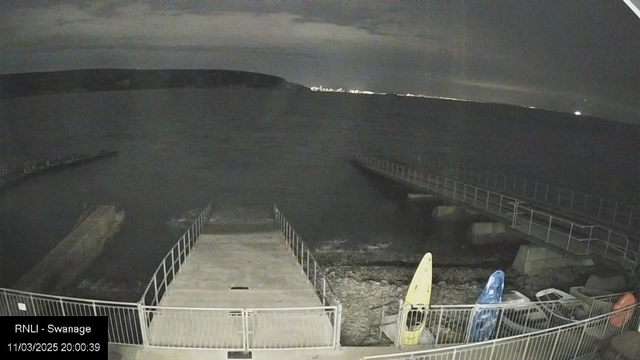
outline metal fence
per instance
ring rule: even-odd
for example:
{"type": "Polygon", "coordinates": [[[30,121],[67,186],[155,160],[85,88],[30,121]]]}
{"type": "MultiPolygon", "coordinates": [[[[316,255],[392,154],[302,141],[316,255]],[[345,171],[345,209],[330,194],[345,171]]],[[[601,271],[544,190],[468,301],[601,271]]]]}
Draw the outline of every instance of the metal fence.
{"type": "Polygon", "coordinates": [[[531,200],[600,221],[606,224],[630,229],[634,231],[640,231],[640,207],[636,204],[625,203],[604,198],[604,197],[587,194],[558,186],[515,177],[484,170],[477,168],[459,165],[453,166],[439,161],[427,159],[426,163],[421,162],[419,168],[428,169],[442,175],[516,196],[525,199],[531,200]]]}
{"type": "Polygon", "coordinates": [[[292,250],[309,282],[313,284],[322,304],[316,307],[273,308],[198,308],[158,306],[169,285],[190,253],[209,216],[211,209],[209,204],[158,266],[139,303],[112,302],[32,293],[0,288],[0,315],[17,316],[51,315],[58,316],[107,316],[109,320],[109,343],[139,345],[147,347],[205,349],[251,350],[256,349],[335,348],[339,346],[341,326],[341,305],[335,296],[317,263],[300,240],[282,214],[274,207],[274,212],[283,231],[283,238],[292,250]]]}
{"type": "Polygon", "coordinates": [[[427,308],[405,304],[401,299],[371,308],[369,316],[371,327],[378,327],[380,339],[385,327],[394,329],[395,338],[391,339],[397,347],[401,347],[407,334],[411,332],[417,326],[423,327],[422,342],[431,345],[462,344],[470,342],[485,341],[529,333],[564,325],[573,322],[590,318],[611,312],[613,305],[624,293],[593,297],[590,303],[579,300],[540,301],[524,303],[485,305],[433,305],[427,308]],[[472,319],[477,315],[495,319],[495,324],[491,327],[489,332],[475,331],[473,337],[471,333],[473,328],[472,319]]]}
{"type": "MultiPolygon", "coordinates": [[[[58,296],[19,291],[10,289],[0,289],[0,315],[13,316],[35,316],[39,315],[58,316],[108,316],[109,332],[109,343],[120,344],[149,346],[148,335],[148,328],[152,318],[145,316],[144,299],[157,303],[166,291],[166,287],[173,277],[167,277],[167,272],[162,273],[166,276],[158,281],[158,271],[155,272],[140,302],[136,303],[105,301],[58,296]],[[149,291],[153,285],[154,292],[149,291]]],[[[189,230],[172,250],[181,265],[189,254],[186,250],[187,239],[195,242],[195,234],[200,232],[210,210],[210,204],[200,215],[189,230]],[[178,251],[174,252],[177,245],[178,251]]],[[[162,263],[158,269],[168,269],[174,277],[176,272],[180,270],[177,262],[177,268],[165,268],[162,263]]]]}
{"type": "Polygon", "coordinates": [[[337,329],[334,325],[337,313],[337,307],[276,308],[272,309],[266,308],[249,309],[245,308],[193,308],[171,307],[152,307],[144,306],[145,317],[149,322],[148,339],[150,347],[201,349],[253,350],[258,349],[271,350],[275,349],[318,348],[334,348],[340,344],[336,334],[337,329]]]}
{"type": "Polygon", "coordinates": [[[0,289],[0,315],[5,316],[107,316],[109,325],[108,332],[108,342],[118,344],[143,345],[145,332],[143,331],[139,304],[85,299],[40,294],[7,289],[0,289]]]}
{"type": "Polygon", "coordinates": [[[638,328],[640,317],[640,303],[625,308],[584,320],[566,324],[558,327],[476,343],[419,351],[363,357],[362,360],[384,359],[389,360],[437,360],[514,359],[522,360],[537,359],[572,360],[592,353],[597,350],[597,341],[619,334],[627,330],[634,330],[638,328]]]}
{"type": "Polygon", "coordinates": [[[340,342],[342,315],[342,305],[332,288],[324,272],[311,252],[309,247],[305,245],[293,227],[276,206],[273,208],[275,220],[279,227],[286,243],[291,250],[293,255],[301,267],[302,272],[306,275],[308,282],[313,285],[315,291],[320,300],[331,325],[333,330],[333,346],[339,346],[340,342]]]}
{"type": "Polygon", "coordinates": [[[568,252],[578,255],[587,255],[594,254],[623,266],[637,266],[639,259],[640,243],[632,241],[625,235],[600,226],[582,224],[555,216],[546,212],[525,205],[521,199],[465,183],[442,176],[417,170],[404,165],[370,157],[362,157],[358,159],[366,166],[371,169],[387,176],[427,190],[465,204],[489,215],[498,218],[511,228],[538,241],[542,241],[568,252]]]}
{"type": "Polygon", "coordinates": [[[163,295],[167,292],[168,286],[180,271],[187,258],[194,246],[205,225],[208,220],[211,209],[211,204],[208,204],[191,226],[171,249],[163,259],[152,276],[141,298],[141,303],[146,306],[155,306],[159,305],[163,295]]]}
{"type": "Polygon", "coordinates": [[[195,348],[241,350],[263,349],[332,348],[339,346],[341,317],[341,306],[318,264],[278,208],[274,204],[274,217],[282,232],[284,240],[296,258],[309,283],[313,286],[323,306],[313,307],[277,308],[194,308],[157,306],[161,298],[173,278],[186,258],[202,228],[202,223],[208,218],[209,208],[204,211],[202,216],[167,255],[153,276],[142,300],[146,304],[142,307],[148,332],[148,346],[171,348],[195,348]]]}
{"type": "Polygon", "coordinates": [[[338,306],[340,303],[314,256],[312,255],[308,246],[306,246],[289,222],[281,213],[278,208],[274,205],[274,213],[276,221],[284,237],[286,243],[290,248],[293,254],[296,258],[308,280],[314,287],[323,305],[338,306]]]}

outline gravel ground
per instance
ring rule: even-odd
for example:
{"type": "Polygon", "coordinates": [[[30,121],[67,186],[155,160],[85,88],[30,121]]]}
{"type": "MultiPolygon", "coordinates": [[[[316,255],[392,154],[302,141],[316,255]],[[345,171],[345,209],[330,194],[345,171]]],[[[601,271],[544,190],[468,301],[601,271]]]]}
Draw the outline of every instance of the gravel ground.
{"type": "MultiPolygon", "coordinates": [[[[385,344],[391,343],[384,336],[379,341],[377,328],[370,326],[370,322],[376,322],[381,310],[374,311],[369,308],[403,298],[420,259],[421,255],[382,254],[382,248],[373,248],[368,251],[358,251],[349,255],[342,251],[337,253],[325,252],[316,253],[316,257],[322,262],[330,284],[343,305],[343,317],[341,343],[346,346],[359,346],[385,344]],[[351,258],[350,265],[344,265],[346,258],[351,258]]],[[[434,256],[432,304],[473,304],[477,298],[490,274],[497,269],[502,269],[506,273],[505,292],[517,290],[533,299],[536,292],[544,288],[553,287],[566,291],[572,286],[583,285],[590,274],[597,270],[592,267],[578,267],[547,270],[536,276],[526,276],[509,269],[508,265],[495,259],[475,257],[475,263],[470,259],[456,259],[460,265],[445,262],[439,264],[434,256]]]]}

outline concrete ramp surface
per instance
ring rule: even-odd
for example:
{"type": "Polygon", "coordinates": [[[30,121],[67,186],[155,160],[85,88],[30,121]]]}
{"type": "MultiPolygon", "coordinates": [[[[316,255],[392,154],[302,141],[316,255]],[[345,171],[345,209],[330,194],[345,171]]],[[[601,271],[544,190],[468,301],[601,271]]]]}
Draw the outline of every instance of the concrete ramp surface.
{"type": "Polygon", "coordinates": [[[200,236],[185,263],[169,286],[158,307],[145,307],[150,318],[149,341],[152,346],[182,347],[233,348],[242,349],[246,340],[248,348],[311,347],[332,347],[333,333],[332,319],[335,314],[323,307],[321,302],[275,224],[269,230],[265,230],[262,221],[257,231],[252,231],[249,226],[246,231],[216,234],[216,226],[208,226],[200,236]]]}

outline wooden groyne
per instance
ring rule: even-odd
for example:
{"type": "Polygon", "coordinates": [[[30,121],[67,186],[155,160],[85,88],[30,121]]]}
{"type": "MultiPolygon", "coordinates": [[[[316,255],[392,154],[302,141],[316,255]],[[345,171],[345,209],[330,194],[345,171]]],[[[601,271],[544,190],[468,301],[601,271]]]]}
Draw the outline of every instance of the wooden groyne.
{"type": "Polygon", "coordinates": [[[38,174],[63,168],[77,166],[102,159],[117,156],[119,152],[111,150],[101,150],[99,151],[83,154],[77,154],[57,157],[43,160],[28,161],[18,165],[12,166],[4,166],[0,167],[0,191],[38,174]]]}

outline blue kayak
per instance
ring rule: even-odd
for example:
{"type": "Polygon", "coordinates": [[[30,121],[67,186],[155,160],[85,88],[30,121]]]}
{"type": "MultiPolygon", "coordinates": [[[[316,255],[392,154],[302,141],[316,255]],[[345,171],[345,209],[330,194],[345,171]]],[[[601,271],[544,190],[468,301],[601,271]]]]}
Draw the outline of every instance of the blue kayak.
{"type": "MultiPolygon", "coordinates": [[[[482,309],[475,311],[471,324],[471,328],[469,334],[469,342],[477,342],[489,340],[493,332],[498,316],[499,308],[493,308],[489,309],[482,309]]],[[[504,281],[505,275],[503,271],[499,270],[492,273],[478,298],[476,304],[480,305],[487,304],[498,304],[501,302],[504,286],[504,281]]]]}

